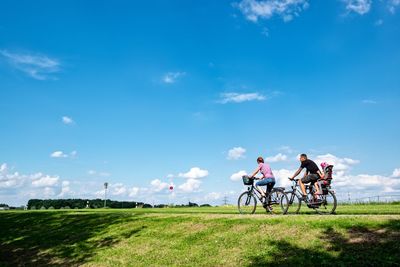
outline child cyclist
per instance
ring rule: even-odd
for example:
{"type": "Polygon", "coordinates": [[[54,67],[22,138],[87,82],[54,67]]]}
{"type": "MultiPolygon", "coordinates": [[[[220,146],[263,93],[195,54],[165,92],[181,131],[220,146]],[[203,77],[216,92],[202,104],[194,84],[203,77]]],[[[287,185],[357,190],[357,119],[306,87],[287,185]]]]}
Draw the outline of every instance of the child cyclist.
{"type": "Polygon", "coordinates": [[[255,170],[251,175],[249,175],[250,178],[254,178],[258,173],[259,171],[262,175],[263,176],[260,178],[255,178],[261,180],[256,183],[257,190],[258,189],[261,193],[264,198],[265,194],[261,187],[262,186],[267,186],[267,192],[270,193],[275,184],[275,178],[270,167],[268,163],[264,163],[264,159],[262,157],[258,157],[257,160],[258,166],[255,170]]]}

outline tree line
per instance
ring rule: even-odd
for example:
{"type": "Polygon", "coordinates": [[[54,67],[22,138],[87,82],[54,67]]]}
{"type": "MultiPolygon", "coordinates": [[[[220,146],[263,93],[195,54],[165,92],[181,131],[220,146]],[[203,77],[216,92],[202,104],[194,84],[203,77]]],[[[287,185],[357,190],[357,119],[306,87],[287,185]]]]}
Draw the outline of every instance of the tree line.
{"type": "MultiPolygon", "coordinates": [[[[100,199],[31,199],[28,201],[27,208],[30,209],[69,209],[98,208],[104,208],[104,200],[100,199]]],[[[107,199],[106,204],[106,208],[128,208],[147,207],[152,205],[141,202],[127,201],[116,201],[107,199]]]]}
{"type": "MultiPolygon", "coordinates": [[[[92,209],[104,207],[104,200],[100,199],[30,199],[27,204],[27,208],[31,210],[40,209],[75,209],[92,208],[92,209]]],[[[106,208],[112,208],[116,209],[121,208],[153,208],[151,204],[141,202],[129,201],[119,201],[111,200],[107,199],[106,204],[106,208]]],[[[178,207],[199,207],[198,203],[189,202],[188,204],[176,205],[172,205],[162,204],[154,205],[154,209],[155,208],[178,207]]],[[[201,207],[209,207],[212,205],[206,204],[201,205],[201,207]]]]}

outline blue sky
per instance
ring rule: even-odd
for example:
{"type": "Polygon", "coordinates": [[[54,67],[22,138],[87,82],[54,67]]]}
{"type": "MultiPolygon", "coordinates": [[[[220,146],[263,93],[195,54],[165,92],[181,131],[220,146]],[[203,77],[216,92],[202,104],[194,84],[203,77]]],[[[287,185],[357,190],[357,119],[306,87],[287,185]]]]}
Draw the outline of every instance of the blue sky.
{"type": "Polygon", "coordinates": [[[102,185],[107,180],[110,184],[110,198],[158,203],[184,203],[190,200],[202,203],[220,204],[225,194],[233,204],[243,187],[237,175],[253,170],[258,155],[266,156],[281,185],[287,185],[286,177],[298,167],[297,155],[304,152],[317,161],[329,161],[337,165],[336,189],[341,196],[352,190],[355,197],[382,194],[395,194],[400,192],[400,123],[400,2],[395,0],[374,1],[362,0],[309,1],[305,0],[223,1],[2,1],[0,11],[0,121],[2,126],[0,136],[0,201],[15,205],[25,204],[30,197],[43,198],[73,197],[92,198],[102,196],[102,185]],[[168,190],[169,184],[176,185],[173,193],[168,190]]]}

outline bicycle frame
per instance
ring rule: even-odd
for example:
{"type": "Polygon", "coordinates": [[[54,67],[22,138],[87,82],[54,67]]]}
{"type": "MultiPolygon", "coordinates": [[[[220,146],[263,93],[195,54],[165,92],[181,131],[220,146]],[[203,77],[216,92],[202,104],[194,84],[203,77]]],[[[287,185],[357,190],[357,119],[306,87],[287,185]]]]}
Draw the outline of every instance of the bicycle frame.
{"type": "MultiPolygon", "coordinates": [[[[254,185],[254,182],[252,185],[248,187],[248,191],[255,195],[260,202],[262,203],[262,195],[258,188],[254,185]]],[[[268,194],[268,192],[265,193],[268,194]]]]}
{"type": "Polygon", "coordinates": [[[294,199],[294,197],[296,197],[300,199],[306,203],[307,204],[311,203],[310,202],[309,195],[313,195],[314,191],[313,190],[311,190],[315,188],[311,185],[305,185],[306,195],[307,197],[305,201],[302,199],[303,193],[300,188],[298,180],[293,180],[293,182],[292,187],[291,185],[292,190],[286,193],[291,193],[290,200],[289,198],[289,203],[292,204],[294,199]]]}

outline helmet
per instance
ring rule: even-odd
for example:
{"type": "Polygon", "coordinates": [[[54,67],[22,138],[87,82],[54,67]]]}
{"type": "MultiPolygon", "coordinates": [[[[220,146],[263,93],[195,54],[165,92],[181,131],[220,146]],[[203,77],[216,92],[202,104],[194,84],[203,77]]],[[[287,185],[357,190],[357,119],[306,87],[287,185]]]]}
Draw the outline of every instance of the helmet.
{"type": "Polygon", "coordinates": [[[326,162],[323,162],[319,165],[323,168],[321,169],[325,169],[329,164],[326,162]]]}

